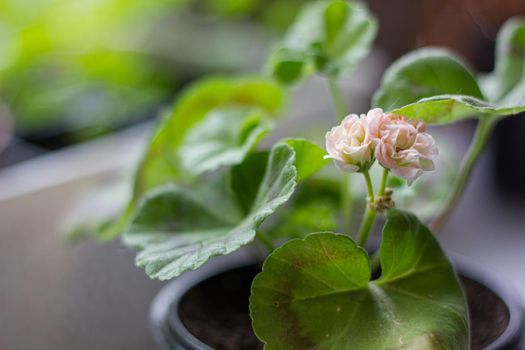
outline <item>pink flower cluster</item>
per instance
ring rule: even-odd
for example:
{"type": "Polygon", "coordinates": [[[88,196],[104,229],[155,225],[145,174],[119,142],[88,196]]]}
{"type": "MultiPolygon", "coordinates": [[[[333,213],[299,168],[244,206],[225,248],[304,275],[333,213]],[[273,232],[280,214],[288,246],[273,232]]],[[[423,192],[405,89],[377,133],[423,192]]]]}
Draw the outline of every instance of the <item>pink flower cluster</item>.
{"type": "Polygon", "coordinates": [[[432,136],[426,132],[425,123],[407,119],[401,115],[385,114],[382,109],[372,109],[365,115],[358,116],[354,114],[347,116],[340,125],[333,128],[326,135],[326,149],[328,153],[327,158],[331,158],[339,169],[349,172],[362,172],[368,170],[376,158],[382,166],[396,175],[406,179],[411,183],[425,171],[434,170],[434,161],[438,154],[438,149],[432,136]]]}

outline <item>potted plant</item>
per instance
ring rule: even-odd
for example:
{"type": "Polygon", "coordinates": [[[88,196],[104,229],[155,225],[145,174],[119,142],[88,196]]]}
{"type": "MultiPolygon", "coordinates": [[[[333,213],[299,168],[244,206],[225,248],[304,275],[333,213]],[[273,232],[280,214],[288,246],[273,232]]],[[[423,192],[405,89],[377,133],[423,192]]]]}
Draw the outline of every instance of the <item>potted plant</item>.
{"type": "Polygon", "coordinates": [[[396,193],[423,180],[426,173],[432,171],[440,149],[425,124],[448,124],[470,117],[478,117],[478,128],[442,209],[429,225],[436,233],[453,210],[496,121],[524,110],[525,20],[511,19],[498,34],[496,70],[479,79],[459,57],[443,49],[429,48],[417,50],[399,59],[387,70],[367,114],[349,114],[336,79],[347,74],[365,57],[378,27],[374,18],[361,3],[336,0],[309,3],[269,58],[271,77],[211,78],[196,83],[186,91],[156,129],[136,173],[130,202],[121,217],[100,227],[99,236],[108,240],[123,232],[123,243],[138,250],[136,262],[150,277],[165,280],[178,277],[162,291],[152,308],[154,334],[162,347],[186,349],[258,349],[328,349],[517,349],[521,347],[522,308],[506,285],[458,260],[451,262],[428,227],[405,208],[395,207],[396,193]],[[285,86],[297,85],[314,73],[327,79],[337,112],[338,125],[326,133],[325,149],[306,139],[288,138],[265,150],[257,146],[270,131],[286,96],[285,86]],[[367,195],[358,230],[353,219],[360,210],[354,206],[351,181],[361,175],[367,195]],[[369,241],[376,223],[383,224],[380,247],[376,250],[369,241]],[[266,247],[266,254],[249,254],[244,246],[266,247]],[[206,264],[211,258],[229,255],[206,264]]]}

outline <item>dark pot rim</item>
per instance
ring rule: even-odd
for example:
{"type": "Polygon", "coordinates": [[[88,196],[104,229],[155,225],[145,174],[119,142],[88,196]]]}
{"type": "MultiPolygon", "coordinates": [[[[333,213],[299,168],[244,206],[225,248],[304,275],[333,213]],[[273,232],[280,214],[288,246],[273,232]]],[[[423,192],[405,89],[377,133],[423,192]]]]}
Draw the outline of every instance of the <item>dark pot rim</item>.
{"type": "MultiPolygon", "coordinates": [[[[171,312],[173,308],[177,308],[180,301],[187,291],[199,283],[217,274],[230,270],[253,264],[254,256],[248,251],[242,250],[229,256],[215,258],[212,263],[196,271],[189,272],[179,277],[162,288],[151,304],[149,315],[151,332],[154,339],[161,349],[166,350],[177,348],[183,350],[215,350],[197,338],[186,328],[177,312],[171,312]]],[[[510,350],[520,349],[523,344],[523,332],[525,325],[525,319],[521,299],[513,285],[490,270],[464,257],[456,255],[451,255],[452,261],[461,275],[480,283],[494,292],[505,304],[509,312],[509,324],[502,334],[484,350],[510,350]]]]}
{"type": "Polygon", "coordinates": [[[509,313],[509,322],[504,332],[488,346],[483,350],[511,350],[522,349],[524,339],[523,335],[525,327],[525,316],[523,306],[522,299],[513,284],[490,269],[461,255],[453,254],[448,254],[453,262],[456,272],[485,286],[497,295],[505,304],[509,313]]]}

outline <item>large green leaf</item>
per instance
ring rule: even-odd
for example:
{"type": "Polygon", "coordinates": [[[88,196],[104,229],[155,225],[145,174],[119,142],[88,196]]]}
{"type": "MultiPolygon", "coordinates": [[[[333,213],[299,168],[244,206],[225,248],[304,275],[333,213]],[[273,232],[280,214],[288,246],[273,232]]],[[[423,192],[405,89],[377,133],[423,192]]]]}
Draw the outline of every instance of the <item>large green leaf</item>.
{"type": "Polygon", "coordinates": [[[361,59],[365,57],[377,32],[377,23],[364,5],[358,2],[351,2],[340,0],[310,2],[301,12],[297,19],[285,36],[284,40],[275,50],[270,58],[270,67],[275,77],[283,83],[294,83],[312,73],[318,72],[331,76],[338,76],[344,73],[349,73],[361,59]]]}
{"type": "MultiPolygon", "coordinates": [[[[135,174],[132,195],[126,209],[117,220],[97,232],[97,237],[104,241],[113,239],[122,233],[128,225],[137,203],[146,191],[170,182],[193,183],[195,173],[212,169],[220,165],[238,162],[261,137],[269,125],[263,118],[254,116],[245,120],[238,116],[227,116],[223,108],[256,109],[268,116],[275,115],[282,106],[284,99],[284,92],[278,85],[266,79],[254,77],[226,78],[206,78],[194,84],[178,99],[172,110],[165,113],[163,121],[154,132],[135,174]],[[238,143],[234,142],[235,132],[229,134],[228,140],[221,144],[217,138],[206,143],[206,147],[199,148],[199,152],[193,152],[199,139],[198,133],[208,133],[206,124],[201,124],[206,117],[216,122],[221,118],[238,121],[239,124],[229,126],[238,131],[238,143]],[[194,167],[194,172],[186,171],[186,167],[194,167]],[[228,145],[236,148],[230,152],[227,148],[228,145]],[[185,142],[190,142],[188,146],[182,147],[185,142]],[[211,115],[214,110],[217,114],[211,115]],[[199,131],[193,131],[195,127],[199,131]]],[[[225,131],[225,124],[220,129],[225,131]]]]}
{"type": "Polygon", "coordinates": [[[282,91],[276,84],[261,78],[244,78],[210,78],[197,83],[188,89],[183,96],[179,98],[174,107],[154,134],[137,172],[134,187],[134,197],[137,198],[148,189],[158,186],[185,176],[181,170],[179,148],[192,128],[206,117],[210,111],[221,107],[236,106],[255,107],[271,115],[276,113],[282,105],[284,96],[282,91]]]}
{"type": "MultiPolygon", "coordinates": [[[[175,277],[186,271],[198,268],[213,256],[228,254],[251,242],[259,225],[293,194],[296,183],[297,173],[294,163],[294,151],[288,145],[280,144],[273,148],[267,160],[263,177],[236,177],[234,189],[258,188],[247,201],[251,203],[249,211],[245,212],[237,204],[236,197],[227,193],[226,181],[190,189],[185,186],[170,185],[153,190],[147,194],[123,239],[125,243],[140,250],[136,258],[137,265],[144,267],[150,277],[165,280],[175,277]]],[[[267,158],[257,158],[262,161],[267,158]]]]}
{"type": "Polygon", "coordinates": [[[525,18],[520,17],[510,19],[506,22],[498,34],[496,48],[496,65],[494,73],[489,77],[490,85],[490,95],[494,101],[502,100],[506,95],[513,95],[513,90],[518,90],[522,98],[525,94],[525,89],[523,82],[525,79],[525,18]]]}
{"type": "Polygon", "coordinates": [[[250,306],[254,329],[259,338],[266,343],[265,350],[292,350],[297,349],[342,350],[431,349],[469,350],[468,316],[466,302],[451,265],[430,231],[412,215],[399,211],[390,211],[383,234],[381,257],[382,275],[378,280],[370,281],[370,266],[367,254],[347,236],[328,233],[313,234],[302,240],[292,240],[271,254],[266,261],[261,272],[253,282],[250,306]]]}
{"type": "Polygon", "coordinates": [[[236,164],[240,163],[246,156],[271,129],[272,123],[264,114],[256,110],[236,107],[213,110],[198,124],[189,131],[178,152],[183,167],[189,172],[197,174],[216,169],[220,166],[236,164]]]}
{"type": "Polygon", "coordinates": [[[516,114],[525,111],[525,100],[520,104],[512,106],[498,106],[469,96],[457,95],[440,95],[422,99],[417,102],[399,108],[392,111],[392,113],[403,115],[407,117],[425,121],[429,123],[438,124],[442,124],[454,122],[469,117],[484,117],[489,118],[492,116],[504,116],[516,114]]]}
{"type": "Polygon", "coordinates": [[[471,96],[476,98],[483,99],[483,95],[473,74],[461,60],[447,50],[434,48],[424,48],[412,52],[400,58],[389,67],[383,77],[380,88],[373,97],[373,106],[382,108],[386,110],[391,110],[417,101],[423,98],[439,95],[447,94],[471,96]]]}

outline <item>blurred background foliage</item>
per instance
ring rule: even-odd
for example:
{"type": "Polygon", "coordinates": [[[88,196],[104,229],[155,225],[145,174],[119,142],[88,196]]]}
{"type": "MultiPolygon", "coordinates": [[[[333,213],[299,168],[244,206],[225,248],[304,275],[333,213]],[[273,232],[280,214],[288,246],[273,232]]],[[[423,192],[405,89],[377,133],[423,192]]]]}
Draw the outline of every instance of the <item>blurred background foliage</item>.
{"type": "Polygon", "coordinates": [[[154,116],[160,104],[170,101],[178,89],[187,82],[206,73],[254,70],[264,59],[265,48],[273,35],[279,33],[291,22],[302,0],[161,0],[151,1],[129,0],[0,0],[0,101],[8,107],[18,135],[50,148],[55,148],[117,129],[132,122],[154,116]]]}

